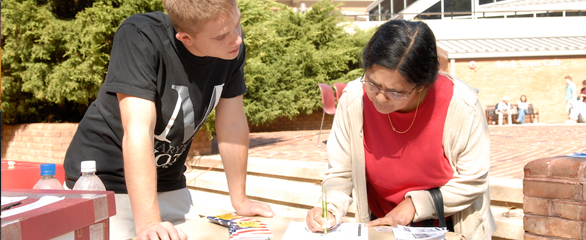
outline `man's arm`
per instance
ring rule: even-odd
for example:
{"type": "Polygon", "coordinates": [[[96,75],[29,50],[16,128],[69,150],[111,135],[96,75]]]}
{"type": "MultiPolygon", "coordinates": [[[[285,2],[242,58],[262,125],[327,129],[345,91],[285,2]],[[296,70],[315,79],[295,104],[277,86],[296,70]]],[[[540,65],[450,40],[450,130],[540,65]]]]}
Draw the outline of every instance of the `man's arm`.
{"type": "Polygon", "coordinates": [[[504,109],[503,105],[503,102],[499,102],[496,107],[495,112],[503,112],[503,107],[504,109]]]}
{"type": "Polygon", "coordinates": [[[243,95],[232,98],[221,98],[216,108],[216,133],[218,140],[218,146],[226,174],[231,202],[233,207],[239,215],[247,216],[260,215],[266,217],[272,217],[274,213],[268,204],[251,201],[246,196],[246,185],[247,164],[249,144],[249,136],[248,125],[243,106],[243,95]]]}
{"type": "Polygon", "coordinates": [[[156,121],[156,111],[154,103],[148,100],[118,93],[118,97],[120,108],[122,125],[124,130],[122,144],[124,163],[125,178],[128,192],[134,217],[137,239],[176,239],[187,239],[186,235],[181,232],[176,230],[172,224],[168,222],[161,222],[161,219],[157,197],[157,176],[156,165],[154,157],[154,129],[156,121]]]}

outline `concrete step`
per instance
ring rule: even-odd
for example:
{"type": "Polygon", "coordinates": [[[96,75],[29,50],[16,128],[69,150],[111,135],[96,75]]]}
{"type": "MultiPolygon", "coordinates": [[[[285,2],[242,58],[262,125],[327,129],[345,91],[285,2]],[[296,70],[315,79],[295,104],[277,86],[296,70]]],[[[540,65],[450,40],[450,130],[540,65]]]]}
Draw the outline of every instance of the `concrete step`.
{"type": "Polygon", "coordinates": [[[493,234],[493,238],[506,239],[524,239],[523,214],[523,209],[509,209],[508,207],[498,206],[491,206],[491,210],[497,226],[497,230],[493,234]]]}
{"type": "MultiPolygon", "coordinates": [[[[193,199],[198,214],[205,216],[212,216],[235,211],[230,202],[230,197],[226,194],[220,194],[216,192],[210,192],[200,189],[190,187],[189,189],[193,199]]],[[[269,201],[264,201],[256,199],[255,200],[269,204],[276,215],[286,217],[303,217],[307,214],[308,208],[302,208],[294,206],[287,206],[269,201]]]]}
{"type": "Polygon", "coordinates": [[[497,230],[493,234],[493,239],[524,239],[523,214],[523,180],[518,179],[489,178],[491,201],[491,210],[497,226],[497,230]]]}
{"type": "MultiPolygon", "coordinates": [[[[327,170],[327,163],[322,163],[272,159],[250,158],[248,163],[247,188],[247,196],[252,199],[270,204],[276,214],[284,216],[304,218],[309,210],[315,206],[321,195],[320,185],[323,171],[327,170]]],[[[227,182],[221,161],[219,156],[206,156],[195,161],[191,170],[186,171],[187,184],[192,194],[200,215],[206,215],[233,211],[228,194],[227,182]]],[[[347,220],[352,222],[355,211],[355,203],[349,207],[347,220]]]]}
{"type": "Polygon", "coordinates": [[[489,178],[490,197],[492,202],[497,202],[508,203],[512,205],[516,205],[523,204],[523,181],[519,179],[489,178]]]}
{"type": "MultiPolygon", "coordinates": [[[[328,169],[328,163],[322,162],[299,161],[279,159],[267,159],[250,157],[248,160],[248,172],[252,173],[274,175],[282,177],[290,177],[315,180],[320,181],[322,180],[323,172],[328,169]]],[[[212,167],[216,169],[224,169],[219,155],[213,155],[211,156],[207,156],[201,157],[193,162],[192,166],[194,167],[206,169],[212,167]]]]}
{"type": "MultiPolygon", "coordinates": [[[[285,179],[273,178],[264,176],[248,175],[246,185],[246,192],[248,196],[263,199],[282,202],[289,202],[308,207],[315,205],[321,195],[321,188],[318,184],[309,182],[295,181],[285,179]]],[[[225,174],[224,172],[216,171],[194,170],[186,174],[187,182],[188,186],[198,188],[217,191],[228,194],[228,189],[225,174]]]]}
{"type": "MultiPolygon", "coordinates": [[[[189,187],[189,190],[192,196],[193,201],[198,214],[204,217],[207,216],[213,216],[225,213],[233,212],[235,211],[231,205],[230,198],[227,194],[221,194],[217,192],[209,192],[203,189],[189,187]]],[[[309,207],[300,207],[276,203],[272,201],[265,201],[257,199],[253,199],[257,201],[269,204],[276,216],[302,219],[306,217],[309,207]]],[[[344,217],[344,222],[353,222],[355,221],[353,217],[344,217]]]]}

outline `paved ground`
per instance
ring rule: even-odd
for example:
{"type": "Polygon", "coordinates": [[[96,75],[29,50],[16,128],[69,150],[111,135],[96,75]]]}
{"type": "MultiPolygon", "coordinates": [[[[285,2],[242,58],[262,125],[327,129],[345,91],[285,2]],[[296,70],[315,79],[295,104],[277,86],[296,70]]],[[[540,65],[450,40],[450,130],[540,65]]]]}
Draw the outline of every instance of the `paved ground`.
{"type": "MultiPolygon", "coordinates": [[[[586,124],[525,124],[527,125],[499,126],[489,125],[491,144],[491,177],[515,179],[523,179],[523,169],[525,164],[533,160],[542,158],[567,155],[576,152],[586,152],[586,124]]],[[[327,148],[318,146],[317,139],[319,130],[311,130],[309,131],[297,131],[254,133],[250,133],[250,157],[255,157],[273,159],[282,159],[306,161],[322,161],[327,162],[327,148]]],[[[323,130],[319,141],[324,145],[329,135],[329,130],[323,130]]],[[[216,147],[212,151],[217,152],[216,147]]]]}

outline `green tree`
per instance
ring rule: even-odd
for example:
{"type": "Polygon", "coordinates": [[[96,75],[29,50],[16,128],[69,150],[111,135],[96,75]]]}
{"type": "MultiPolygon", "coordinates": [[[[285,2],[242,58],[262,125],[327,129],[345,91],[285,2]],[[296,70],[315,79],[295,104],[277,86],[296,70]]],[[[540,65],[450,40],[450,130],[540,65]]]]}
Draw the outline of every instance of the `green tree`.
{"type": "Polygon", "coordinates": [[[243,17],[242,21],[247,49],[247,60],[245,69],[246,81],[249,90],[245,96],[245,108],[248,118],[252,123],[257,124],[269,122],[279,117],[287,117],[292,118],[302,113],[309,114],[321,107],[321,100],[317,83],[347,82],[361,75],[359,60],[362,49],[368,38],[368,34],[357,29],[348,24],[331,0],[321,1],[313,5],[311,10],[304,13],[295,12],[290,8],[270,1],[266,3],[252,0],[241,0],[240,5],[243,17]],[[358,32],[353,34],[348,32],[358,32]]]}
{"type": "Polygon", "coordinates": [[[156,0],[130,0],[121,2],[106,0],[93,1],[90,8],[87,1],[76,1],[80,3],[67,9],[55,8],[72,0],[44,2],[32,0],[2,0],[2,86],[4,90],[2,97],[2,121],[8,123],[79,121],[90,103],[95,99],[105,76],[114,33],[122,21],[134,13],[163,10],[162,3],[156,0]]]}

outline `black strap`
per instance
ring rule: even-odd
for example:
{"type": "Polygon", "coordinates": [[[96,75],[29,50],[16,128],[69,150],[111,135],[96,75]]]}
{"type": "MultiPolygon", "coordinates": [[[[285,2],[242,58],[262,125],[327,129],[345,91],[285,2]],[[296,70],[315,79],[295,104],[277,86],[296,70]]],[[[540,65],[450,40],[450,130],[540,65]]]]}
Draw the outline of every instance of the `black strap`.
{"type": "Polygon", "coordinates": [[[439,227],[447,227],[444,215],[443,198],[443,197],[439,188],[434,188],[428,190],[433,198],[434,204],[436,208],[436,212],[438,216],[439,223],[439,227]]]}

